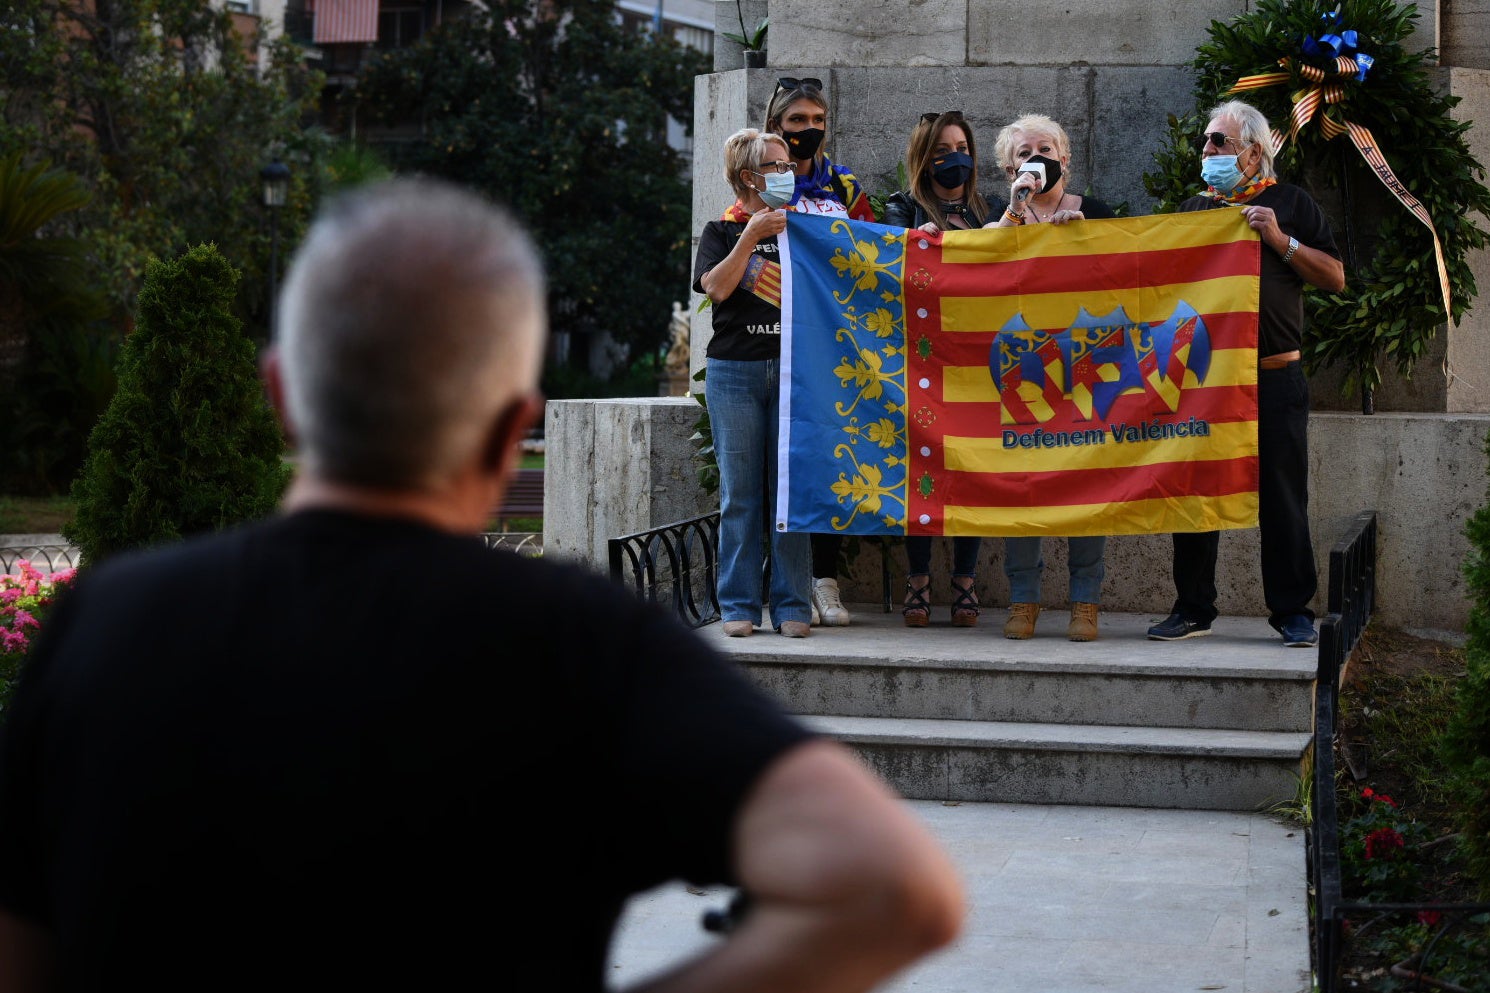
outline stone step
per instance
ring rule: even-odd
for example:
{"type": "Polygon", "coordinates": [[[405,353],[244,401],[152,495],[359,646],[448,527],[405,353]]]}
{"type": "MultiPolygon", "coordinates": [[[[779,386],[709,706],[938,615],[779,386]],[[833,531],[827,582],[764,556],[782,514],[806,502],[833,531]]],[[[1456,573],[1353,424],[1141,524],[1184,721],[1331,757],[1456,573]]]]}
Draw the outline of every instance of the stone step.
{"type": "Polygon", "coordinates": [[[1145,631],[1155,618],[1133,614],[1103,614],[1101,639],[1091,643],[1071,643],[1064,636],[1069,614],[1060,610],[1042,613],[1036,638],[1016,642],[1000,636],[1006,611],[985,608],[978,628],[953,628],[947,621],[922,629],[905,629],[898,613],[886,614],[877,606],[854,604],[854,624],[844,628],[818,628],[804,640],[781,639],[764,630],[747,639],[719,638],[719,647],[740,663],[754,680],[799,714],[1292,732],[1307,731],[1312,727],[1312,687],[1318,658],[1312,650],[1286,649],[1262,618],[1220,618],[1211,637],[1168,643],[1147,641],[1145,631]]]}
{"type": "Polygon", "coordinates": [[[1219,618],[1210,637],[1170,643],[1147,641],[1146,629],[1160,617],[1104,612],[1098,642],[1074,644],[1066,639],[1067,611],[1045,611],[1033,639],[1015,642],[1001,637],[1006,610],[986,607],[976,628],[953,628],[942,611],[927,629],[906,629],[898,612],[886,613],[880,605],[852,604],[853,624],[843,628],[815,628],[808,639],[782,639],[765,627],[749,638],[727,638],[716,624],[703,631],[754,680],[812,726],[854,747],[872,767],[908,799],[1252,810],[1294,798],[1310,735],[1316,651],[1284,648],[1263,617],[1219,618]]]}
{"type": "Polygon", "coordinates": [[[871,767],[906,798],[929,800],[1090,805],[1219,810],[1259,810],[1296,796],[1302,757],[1311,740],[1308,733],[1119,726],[827,716],[805,716],[809,726],[854,748],[871,767]]]}

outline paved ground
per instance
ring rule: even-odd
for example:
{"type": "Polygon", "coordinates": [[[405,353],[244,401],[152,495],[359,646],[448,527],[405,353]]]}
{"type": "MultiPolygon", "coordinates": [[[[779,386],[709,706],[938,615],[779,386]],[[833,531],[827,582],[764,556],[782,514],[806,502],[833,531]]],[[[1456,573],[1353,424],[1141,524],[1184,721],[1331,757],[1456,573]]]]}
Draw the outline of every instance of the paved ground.
{"type": "MultiPolygon", "coordinates": [[[[1310,989],[1303,832],[1266,814],[910,801],[911,807],[937,834],[963,870],[971,907],[964,933],[954,945],[913,967],[882,988],[897,993],[1085,993],[1099,991],[1147,993],[1212,990],[1242,993],[1293,993],[1310,989]]],[[[718,940],[699,926],[703,912],[727,904],[728,890],[692,892],[678,883],[641,895],[629,904],[612,951],[610,986],[622,988],[718,940]]]]}
{"type": "MultiPolygon", "coordinates": [[[[905,972],[883,988],[896,993],[1177,993],[1206,990],[1240,993],[1296,993],[1310,989],[1304,836],[1302,830],[1267,814],[1125,808],[908,801],[949,849],[963,871],[971,902],[967,926],[957,944],[905,972]]],[[[783,650],[791,654],[883,655],[889,643],[897,656],[1054,668],[1116,662],[1154,673],[1203,669],[1219,676],[1267,669],[1313,672],[1315,652],[1285,648],[1263,618],[1222,617],[1212,638],[1169,644],[1146,641],[1143,630],[1158,616],[1103,614],[1103,640],[1085,645],[1065,641],[1066,612],[1042,615],[1038,638],[1014,643],[1000,637],[1006,610],[986,607],[977,629],[953,629],[939,608],[933,627],[912,633],[876,605],[853,604],[854,626],[817,630],[805,641],[789,641],[763,629],[747,639],[727,639],[714,624],[702,632],[728,654],[783,650]]],[[[611,985],[623,987],[717,941],[699,925],[703,911],[726,906],[729,891],[694,893],[678,883],[635,898],[628,907],[612,953],[611,985]]]]}

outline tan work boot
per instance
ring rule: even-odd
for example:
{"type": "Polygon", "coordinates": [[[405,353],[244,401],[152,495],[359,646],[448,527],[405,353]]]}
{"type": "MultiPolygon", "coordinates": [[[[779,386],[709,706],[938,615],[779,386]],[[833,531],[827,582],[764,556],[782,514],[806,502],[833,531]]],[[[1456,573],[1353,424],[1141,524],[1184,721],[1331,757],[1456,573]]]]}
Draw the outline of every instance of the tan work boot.
{"type": "Polygon", "coordinates": [[[1068,629],[1068,640],[1075,642],[1090,642],[1098,639],[1098,621],[1099,607],[1096,603],[1075,602],[1071,603],[1071,617],[1068,629]]]}
{"type": "Polygon", "coordinates": [[[1038,603],[1012,603],[1009,608],[1010,614],[1004,626],[1004,636],[1009,639],[1020,640],[1028,639],[1033,636],[1037,619],[1041,609],[1038,603]]]}

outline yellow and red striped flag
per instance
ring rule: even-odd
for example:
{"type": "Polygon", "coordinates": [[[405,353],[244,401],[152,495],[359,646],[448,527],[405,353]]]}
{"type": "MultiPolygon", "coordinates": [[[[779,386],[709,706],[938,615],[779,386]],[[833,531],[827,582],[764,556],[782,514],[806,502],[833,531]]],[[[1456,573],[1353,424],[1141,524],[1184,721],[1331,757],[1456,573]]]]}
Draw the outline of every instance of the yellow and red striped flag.
{"type": "Polygon", "coordinates": [[[955,232],[936,236],[870,223],[790,214],[782,242],[783,372],[777,526],[788,530],[880,534],[1077,536],[1244,528],[1257,525],[1256,350],[1260,243],[1238,210],[1216,210],[1170,215],[955,232]]]}

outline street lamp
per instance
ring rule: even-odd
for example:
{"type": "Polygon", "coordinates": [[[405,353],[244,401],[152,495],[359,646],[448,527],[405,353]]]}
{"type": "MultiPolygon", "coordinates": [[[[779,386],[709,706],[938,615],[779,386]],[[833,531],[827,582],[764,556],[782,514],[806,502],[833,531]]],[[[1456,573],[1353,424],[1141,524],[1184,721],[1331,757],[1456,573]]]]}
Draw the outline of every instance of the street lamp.
{"type": "Polygon", "coordinates": [[[279,246],[278,233],[278,217],[287,200],[290,176],[290,168],[277,158],[260,170],[262,185],[262,203],[269,210],[271,233],[271,261],[269,273],[269,334],[272,339],[276,329],[278,253],[279,246]]]}

